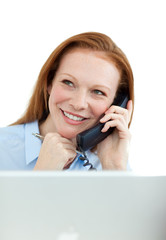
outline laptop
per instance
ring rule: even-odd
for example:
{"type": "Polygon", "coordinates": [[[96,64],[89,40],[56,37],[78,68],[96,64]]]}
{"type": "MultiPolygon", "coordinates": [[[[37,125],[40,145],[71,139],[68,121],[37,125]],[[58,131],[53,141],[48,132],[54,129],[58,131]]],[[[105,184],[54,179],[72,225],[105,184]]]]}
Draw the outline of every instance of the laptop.
{"type": "Polygon", "coordinates": [[[166,176],[162,175],[142,175],[129,172],[100,171],[78,172],[39,171],[19,172],[15,171],[5,172],[0,172],[0,239],[3,240],[166,240],[166,176]]]}

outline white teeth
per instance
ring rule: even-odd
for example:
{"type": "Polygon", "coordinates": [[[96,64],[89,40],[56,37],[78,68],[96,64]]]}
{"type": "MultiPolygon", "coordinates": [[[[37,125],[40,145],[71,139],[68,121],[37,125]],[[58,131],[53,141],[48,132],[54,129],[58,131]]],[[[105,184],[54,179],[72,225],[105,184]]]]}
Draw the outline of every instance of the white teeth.
{"type": "Polygon", "coordinates": [[[85,118],[78,117],[65,112],[64,111],[64,115],[70,119],[77,121],[81,121],[85,118]]]}

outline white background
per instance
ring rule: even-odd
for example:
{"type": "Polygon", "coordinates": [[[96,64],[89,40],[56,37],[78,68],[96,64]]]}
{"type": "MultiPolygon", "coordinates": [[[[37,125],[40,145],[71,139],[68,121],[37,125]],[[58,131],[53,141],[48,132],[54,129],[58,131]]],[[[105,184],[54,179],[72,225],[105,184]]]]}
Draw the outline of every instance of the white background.
{"type": "Polygon", "coordinates": [[[87,1],[71,0],[44,0],[29,0],[25,1],[21,0],[1,0],[0,3],[0,107],[0,127],[6,126],[19,118],[25,110],[40,70],[46,60],[55,47],[67,38],[76,34],[87,31],[96,31],[104,33],[110,36],[115,42],[126,54],[133,69],[135,81],[135,108],[133,122],[131,126],[132,139],[130,153],[130,160],[132,168],[137,171],[149,171],[153,172],[166,170],[166,116],[165,111],[166,83],[166,9],[164,0],[138,0],[113,0],[91,0],[87,1]]]}

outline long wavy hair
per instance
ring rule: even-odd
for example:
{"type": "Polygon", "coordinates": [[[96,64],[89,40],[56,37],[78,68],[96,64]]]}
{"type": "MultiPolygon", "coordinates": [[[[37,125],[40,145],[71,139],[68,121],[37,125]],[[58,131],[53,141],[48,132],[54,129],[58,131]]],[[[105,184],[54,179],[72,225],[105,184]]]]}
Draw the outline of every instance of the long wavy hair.
{"type": "MultiPolygon", "coordinates": [[[[40,122],[44,121],[47,117],[49,113],[48,103],[49,95],[47,89],[51,83],[54,77],[59,65],[62,58],[67,52],[74,48],[80,48],[92,50],[97,51],[104,52],[107,59],[114,63],[120,73],[120,81],[118,89],[116,95],[119,91],[123,91],[123,89],[128,88],[129,94],[130,99],[134,102],[134,80],[132,71],[131,67],[127,58],[121,49],[113,42],[111,38],[104,34],[96,32],[85,32],[87,33],[82,33],[71,37],[60,44],[51,54],[46,61],[42,68],[40,72],[33,92],[26,110],[22,117],[12,124],[13,125],[26,123],[31,122],[37,120],[40,122]]],[[[131,120],[129,124],[130,127],[131,120]]]]}

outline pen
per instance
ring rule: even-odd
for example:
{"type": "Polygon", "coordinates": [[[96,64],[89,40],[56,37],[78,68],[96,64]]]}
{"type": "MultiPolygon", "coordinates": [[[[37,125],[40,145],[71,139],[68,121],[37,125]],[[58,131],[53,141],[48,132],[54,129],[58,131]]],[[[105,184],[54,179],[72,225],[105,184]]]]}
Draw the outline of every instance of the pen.
{"type": "Polygon", "coordinates": [[[37,133],[33,133],[31,134],[43,141],[44,139],[44,137],[37,133]]]}
{"type": "MultiPolygon", "coordinates": [[[[41,135],[37,133],[33,133],[31,134],[38,138],[42,141],[44,140],[44,136],[41,135]]],[[[82,153],[80,151],[76,150],[77,155],[78,154],[81,154],[82,156],[82,153]]]]}

